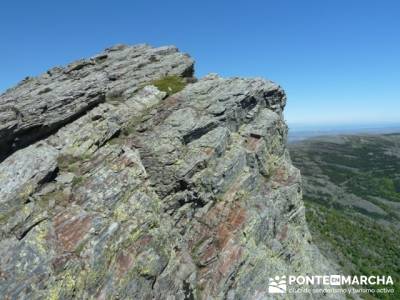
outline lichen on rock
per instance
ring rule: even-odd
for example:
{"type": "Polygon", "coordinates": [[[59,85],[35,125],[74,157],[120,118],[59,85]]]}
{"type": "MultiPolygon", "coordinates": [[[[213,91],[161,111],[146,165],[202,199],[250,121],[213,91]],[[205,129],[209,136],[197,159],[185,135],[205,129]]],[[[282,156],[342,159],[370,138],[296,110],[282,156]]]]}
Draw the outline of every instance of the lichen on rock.
{"type": "Polygon", "coordinates": [[[277,275],[335,272],[312,243],[305,220],[299,171],[292,166],[286,145],[287,127],[282,116],[287,97],[280,86],[265,79],[222,78],[214,74],[194,81],[192,59],[171,46],[158,48],[142,45],[132,47],[117,45],[90,59],[78,61],[64,68],[54,68],[43,75],[21,83],[0,96],[0,137],[2,141],[0,171],[0,234],[0,295],[7,299],[190,299],[268,299],[268,279],[277,275]]]}

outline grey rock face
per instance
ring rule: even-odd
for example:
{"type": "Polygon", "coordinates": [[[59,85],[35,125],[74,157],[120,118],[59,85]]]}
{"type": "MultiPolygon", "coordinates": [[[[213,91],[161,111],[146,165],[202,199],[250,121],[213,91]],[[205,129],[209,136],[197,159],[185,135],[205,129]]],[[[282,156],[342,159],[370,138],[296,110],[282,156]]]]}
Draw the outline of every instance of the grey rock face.
{"type": "MultiPolygon", "coordinates": [[[[1,115],[8,120],[0,131],[6,141],[15,141],[27,132],[23,128],[62,127],[56,132],[43,132],[33,138],[41,140],[8,156],[0,165],[0,184],[3,207],[0,218],[1,231],[0,252],[0,294],[13,299],[93,299],[268,299],[268,278],[285,274],[327,274],[334,271],[312,243],[305,221],[299,171],[292,166],[286,147],[287,128],[282,115],[286,100],[284,92],[277,84],[261,79],[222,78],[211,75],[188,85],[181,91],[170,96],[151,85],[154,79],[173,74],[192,77],[192,60],[172,47],[152,48],[145,46],[129,47],[117,46],[94,58],[73,63],[67,68],[49,71],[59,75],[45,75],[22,84],[1,96],[1,103],[19,103],[33,114],[20,120],[10,113],[1,115]],[[53,102],[61,98],[46,96],[46,102],[53,108],[41,115],[29,99],[50,93],[78,95],[81,90],[98,91],[103,99],[93,108],[87,94],[72,98],[73,102],[53,102]],[[86,105],[85,111],[70,109],[86,105]]],[[[311,296],[291,295],[297,298],[314,298],[311,296]]]]}
{"type": "Polygon", "coordinates": [[[64,125],[81,116],[94,107],[106,101],[106,98],[125,99],[130,97],[140,88],[147,83],[166,75],[178,75],[189,78],[193,73],[193,61],[186,55],[181,53],[174,47],[152,48],[146,45],[131,47],[120,45],[105,50],[104,52],[93,57],[72,63],[66,67],[57,67],[36,78],[28,78],[15,87],[0,96],[0,159],[4,158],[9,153],[19,148],[51,134],[64,125]]]}

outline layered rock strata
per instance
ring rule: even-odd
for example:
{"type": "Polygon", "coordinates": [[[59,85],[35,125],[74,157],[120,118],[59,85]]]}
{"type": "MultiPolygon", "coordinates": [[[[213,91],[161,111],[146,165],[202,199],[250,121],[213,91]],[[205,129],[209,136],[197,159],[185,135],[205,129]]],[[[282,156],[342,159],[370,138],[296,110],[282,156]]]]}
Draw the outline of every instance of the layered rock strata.
{"type": "MultiPolygon", "coordinates": [[[[55,68],[36,78],[29,78],[0,96],[0,133],[2,162],[0,168],[0,294],[6,299],[268,299],[269,277],[287,274],[325,274],[331,271],[329,264],[312,244],[304,215],[299,171],[292,166],[286,146],[287,127],[282,114],[286,101],[285,92],[277,85],[265,79],[222,78],[212,74],[200,80],[193,80],[193,60],[173,47],[154,48],[144,45],[131,47],[118,45],[92,58],[78,61],[66,67],[55,68]],[[154,81],[168,76],[180,76],[187,84],[183,90],[171,95],[154,87],[154,81]]],[[[322,295],[284,295],[283,297],[318,298],[322,295]]]]}

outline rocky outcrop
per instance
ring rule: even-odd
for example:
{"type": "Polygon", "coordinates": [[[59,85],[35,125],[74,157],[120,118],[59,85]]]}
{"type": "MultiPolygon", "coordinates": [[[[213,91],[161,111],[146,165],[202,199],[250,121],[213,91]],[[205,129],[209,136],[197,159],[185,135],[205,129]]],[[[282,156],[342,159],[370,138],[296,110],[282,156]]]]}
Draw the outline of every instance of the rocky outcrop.
{"type": "Polygon", "coordinates": [[[305,222],[299,171],[292,166],[286,147],[287,128],[282,115],[286,100],[284,92],[278,85],[263,79],[221,78],[214,74],[197,81],[193,80],[193,61],[173,47],[152,48],[148,46],[116,46],[88,60],[83,60],[63,68],[56,68],[37,78],[27,80],[0,96],[0,126],[1,149],[4,160],[0,164],[0,294],[9,299],[185,299],[268,299],[268,278],[285,274],[326,274],[331,271],[328,263],[313,245],[305,222]],[[155,87],[154,80],[177,74],[188,84],[183,90],[172,95],[155,87]]]}
{"type": "Polygon", "coordinates": [[[0,159],[13,151],[54,133],[62,126],[78,118],[99,104],[109,99],[128,99],[145,84],[166,75],[180,75],[186,77],[193,75],[193,61],[186,55],[181,53],[174,47],[153,48],[143,45],[132,47],[117,45],[89,59],[85,59],[72,63],[66,67],[56,67],[37,78],[27,78],[14,88],[10,89],[4,94],[0,96],[0,138],[2,142],[0,148],[0,159]]]}

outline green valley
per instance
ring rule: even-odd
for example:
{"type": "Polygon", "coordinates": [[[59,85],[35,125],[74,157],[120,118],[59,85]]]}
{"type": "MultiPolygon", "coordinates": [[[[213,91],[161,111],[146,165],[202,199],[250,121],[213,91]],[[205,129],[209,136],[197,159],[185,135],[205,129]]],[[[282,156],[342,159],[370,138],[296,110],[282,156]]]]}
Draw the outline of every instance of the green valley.
{"type": "Polygon", "coordinates": [[[343,274],[356,275],[391,275],[394,281],[395,294],[377,294],[360,295],[366,299],[400,299],[400,175],[400,134],[387,134],[383,135],[331,136],[314,138],[290,144],[292,161],[301,171],[303,179],[303,190],[306,209],[306,216],[314,241],[324,254],[340,268],[343,274]]]}

